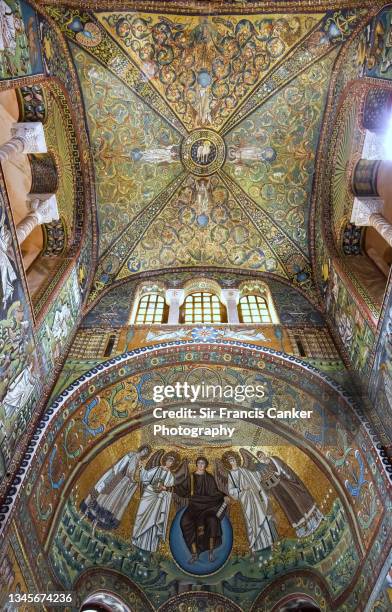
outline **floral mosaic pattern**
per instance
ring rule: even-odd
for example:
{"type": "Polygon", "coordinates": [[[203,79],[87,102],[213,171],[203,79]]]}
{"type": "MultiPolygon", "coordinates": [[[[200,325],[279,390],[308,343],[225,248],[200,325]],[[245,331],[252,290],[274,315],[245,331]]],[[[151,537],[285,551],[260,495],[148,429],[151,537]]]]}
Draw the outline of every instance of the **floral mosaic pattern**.
{"type": "Polygon", "coordinates": [[[323,108],[330,78],[331,71],[336,54],[334,53],[306,71],[282,91],[276,95],[232,130],[226,138],[228,153],[225,170],[263,210],[267,210],[293,240],[306,252],[308,246],[307,226],[308,222],[308,199],[312,184],[312,174],[323,108]]]}
{"type": "Polygon", "coordinates": [[[204,125],[212,125],[216,130],[229,117],[247,95],[273,67],[281,59],[315,26],[322,16],[314,14],[290,16],[278,15],[265,15],[258,17],[239,18],[231,17],[164,17],[139,13],[99,13],[98,17],[101,23],[129,54],[176,112],[188,130],[204,125]]]}
{"type": "Polygon", "coordinates": [[[182,166],[179,160],[179,147],[180,139],[178,133],[140,100],[120,81],[82,51],[74,48],[74,58],[82,81],[94,158],[97,180],[98,215],[100,234],[100,253],[106,252],[114,240],[130,223],[134,217],[182,171],[182,166]],[[154,163],[154,151],[168,151],[168,162],[154,163]]]}

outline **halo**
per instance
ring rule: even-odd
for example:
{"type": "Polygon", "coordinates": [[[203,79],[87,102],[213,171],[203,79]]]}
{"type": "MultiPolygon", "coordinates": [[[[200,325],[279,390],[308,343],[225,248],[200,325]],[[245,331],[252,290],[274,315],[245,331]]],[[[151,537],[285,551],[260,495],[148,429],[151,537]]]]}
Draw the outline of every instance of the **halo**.
{"type": "Polygon", "coordinates": [[[161,461],[161,465],[165,465],[166,460],[170,457],[174,459],[174,461],[171,469],[174,470],[177,468],[180,462],[180,456],[178,452],[176,451],[167,451],[162,457],[161,461]]]}
{"type": "Polygon", "coordinates": [[[236,459],[238,467],[239,466],[241,466],[241,457],[237,451],[233,451],[229,450],[224,453],[223,452],[222,459],[221,459],[223,464],[225,468],[229,470],[231,469],[231,465],[229,462],[229,457],[233,457],[236,459]]]}

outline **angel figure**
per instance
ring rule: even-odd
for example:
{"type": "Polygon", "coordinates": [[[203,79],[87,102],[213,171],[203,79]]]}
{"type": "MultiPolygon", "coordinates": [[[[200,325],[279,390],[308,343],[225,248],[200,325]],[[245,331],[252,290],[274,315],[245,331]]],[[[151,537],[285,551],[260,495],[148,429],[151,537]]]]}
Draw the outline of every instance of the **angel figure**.
{"type": "Polygon", "coordinates": [[[82,511],[93,523],[93,532],[96,526],[105,529],[115,529],[119,524],[129,503],[133,496],[138,486],[139,471],[142,466],[141,461],[150,454],[151,448],[147,445],[142,445],[135,451],[131,451],[124,456],[100,478],[86,498],[81,503],[80,507],[82,511]]]}
{"type": "Polygon", "coordinates": [[[140,549],[151,552],[156,552],[160,542],[165,541],[172,496],[174,486],[184,481],[188,474],[188,464],[187,460],[180,462],[180,456],[176,451],[165,452],[159,449],[150,458],[145,468],[142,468],[140,475],[141,485],[143,490],[135,519],[132,536],[132,543],[140,549]]]}
{"type": "Polygon", "coordinates": [[[203,178],[195,181],[196,192],[195,193],[195,201],[198,213],[204,213],[208,212],[210,204],[210,192],[209,194],[210,186],[210,180],[203,178]]]}
{"type": "Polygon", "coordinates": [[[221,460],[216,460],[216,473],[218,484],[232,498],[239,501],[241,505],[246,526],[249,545],[252,556],[259,551],[271,547],[278,537],[268,498],[261,484],[260,475],[257,471],[253,457],[244,449],[240,449],[241,457],[236,451],[228,451],[224,453],[221,460]]]}

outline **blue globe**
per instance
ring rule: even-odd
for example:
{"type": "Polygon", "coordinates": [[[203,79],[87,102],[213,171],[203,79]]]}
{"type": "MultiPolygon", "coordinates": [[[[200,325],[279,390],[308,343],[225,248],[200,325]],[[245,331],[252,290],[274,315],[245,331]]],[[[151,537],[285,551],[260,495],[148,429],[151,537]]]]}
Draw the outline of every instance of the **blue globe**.
{"type": "Polygon", "coordinates": [[[139,149],[133,149],[130,153],[130,154],[134,161],[139,161],[142,157],[142,151],[139,149]]]}
{"type": "Polygon", "coordinates": [[[212,79],[211,76],[207,70],[202,70],[198,73],[197,78],[198,84],[203,88],[204,88],[208,87],[211,83],[212,79]]]}
{"type": "Polygon", "coordinates": [[[191,554],[187,547],[183,537],[180,525],[181,518],[187,508],[183,508],[177,512],[171,526],[169,540],[170,548],[174,559],[181,568],[188,573],[198,576],[212,574],[221,568],[227,560],[231,552],[233,541],[233,532],[231,523],[226,515],[221,522],[222,530],[222,545],[214,550],[214,554],[215,560],[211,562],[208,559],[208,551],[203,552],[195,563],[190,563],[191,554]]]}
{"type": "Polygon", "coordinates": [[[202,227],[206,227],[207,226],[209,221],[209,217],[206,214],[202,213],[197,217],[197,221],[198,225],[202,227]]]}

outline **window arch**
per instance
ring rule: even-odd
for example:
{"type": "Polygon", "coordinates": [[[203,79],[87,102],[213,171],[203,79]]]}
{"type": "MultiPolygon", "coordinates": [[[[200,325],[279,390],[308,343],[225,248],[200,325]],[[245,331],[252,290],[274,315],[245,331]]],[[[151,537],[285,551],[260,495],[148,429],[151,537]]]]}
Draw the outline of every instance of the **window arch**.
{"type": "Polygon", "coordinates": [[[168,309],[164,297],[156,293],[149,293],[142,296],[139,301],[135,317],[135,324],[158,324],[166,322],[167,320],[168,309]]]}
{"type": "Polygon", "coordinates": [[[241,297],[239,303],[239,319],[241,323],[272,323],[272,319],[266,298],[259,295],[251,294],[246,294],[241,297]]]}
{"type": "Polygon", "coordinates": [[[80,612],[132,612],[125,602],[116,595],[106,592],[96,592],[90,596],[85,600],[80,608],[80,612]]]}
{"type": "Polygon", "coordinates": [[[206,291],[195,291],[187,295],[180,311],[180,323],[220,323],[227,322],[227,314],[226,309],[216,294],[206,291]]]}

